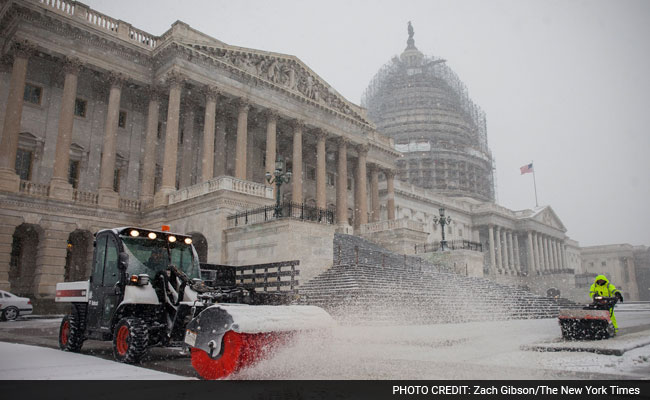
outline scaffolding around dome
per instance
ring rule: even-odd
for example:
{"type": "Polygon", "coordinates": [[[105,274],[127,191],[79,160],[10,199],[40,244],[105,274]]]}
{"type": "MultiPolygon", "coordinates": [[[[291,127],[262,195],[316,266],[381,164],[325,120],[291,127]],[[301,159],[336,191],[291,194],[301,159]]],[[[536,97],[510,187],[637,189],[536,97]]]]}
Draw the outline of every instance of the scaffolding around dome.
{"type": "Polygon", "coordinates": [[[368,115],[381,133],[395,140],[395,149],[404,153],[404,157],[398,162],[399,179],[451,196],[470,197],[482,201],[495,201],[494,178],[494,161],[488,146],[485,112],[470,99],[466,86],[442,58],[423,55],[411,42],[399,57],[395,56],[378,71],[363,94],[362,106],[368,108],[368,115]]]}

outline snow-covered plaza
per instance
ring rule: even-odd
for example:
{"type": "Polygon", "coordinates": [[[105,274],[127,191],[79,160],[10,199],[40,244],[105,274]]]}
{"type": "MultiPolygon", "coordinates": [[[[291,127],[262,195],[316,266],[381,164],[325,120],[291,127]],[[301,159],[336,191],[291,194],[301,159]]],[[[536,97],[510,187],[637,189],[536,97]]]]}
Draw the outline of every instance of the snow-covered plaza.
{"type": "MultiPolygon", "coordinates": [[[[528,350],[540,345],[545,346],[562,344],[559,325],[556,319],[518,320],[429,325],[393,326],[357,326],[348,323],[342,324],[327,332],[300,335],[290,344],[277,350],[257,364],[234,375],[229,379],[270,380],[424,379],[429,380],[488,379],[648,379],[650,375],[650,310],[648,305],[623,305],[616,309],[621,329],[617,337],[605,341],[579,342],[563,342],[568,346],[596,349],[624,349],[622,356],[601,354],[588,351],[548,351],[528,350]]],[[[192,379],[196,376],[190,364],[190,358],[175,350],[158,351],[139,366],[121,364],[111,360],[109,343],[87,341],[80,354],[68,353],[55,349],[60,319],[24,319],[0,324],[0,380],[40,379],[46,380],[123,379],[192,379]]]]}

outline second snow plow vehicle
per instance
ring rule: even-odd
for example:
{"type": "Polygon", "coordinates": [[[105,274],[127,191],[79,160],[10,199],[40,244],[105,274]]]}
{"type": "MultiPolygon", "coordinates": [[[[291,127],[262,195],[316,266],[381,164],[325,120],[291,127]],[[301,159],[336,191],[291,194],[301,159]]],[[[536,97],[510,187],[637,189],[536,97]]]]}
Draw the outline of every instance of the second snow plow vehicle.
{"type": "Polygon", "coordinates": [[[580,309],[561,309],[559,313],[559,321],[561,328],[563,338],[567,340],[594,340],[607,339],[615,335],[615,329],[611,320],[611,316],[610,312],[618,301],[618,297],[612,297],[594,296],[592,303],[580,309]]]}
{"type": "Polygon", "coordinates": [[[192,364],[201,377],[208,379],[222,378],[254,362],[262,356],[267,349],[297,331],[325,328],[333,324],[332,318],[320,307],[300,305],[273,305],[289,298],[278,293],[258,293],[241,285],[209,286],[202,280],[199,261],[190,237],[163,231],[127,227],[99,231],[96,235],[92,271],[89,281],[57,283],[56,302],[71,302],[71,312],[62,319],[58,345],[65,351],[79,351],[86,339],[112,341],[114,357],[119,361],[129,363],[138,362],[150,346],[190,346],[192,364]]]}

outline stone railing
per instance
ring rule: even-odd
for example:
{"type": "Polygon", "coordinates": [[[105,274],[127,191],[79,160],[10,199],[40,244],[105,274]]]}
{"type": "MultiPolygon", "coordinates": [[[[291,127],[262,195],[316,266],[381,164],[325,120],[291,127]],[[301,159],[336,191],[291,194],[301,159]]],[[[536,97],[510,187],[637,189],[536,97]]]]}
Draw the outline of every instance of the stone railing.
{"type": "Polygon", "coordinates": [[[95,205],[98,204],[98,193],[80,191],[75,189],[73,192],[73,200],[75,203],[79,203],[95,205]]]}
{"type": "Polygon", "coordinates": [[[34,196],[45,197],[49,197],[49,192],[50,186],[46,184],[41,184],[25,180],[21,180],[19,188],[20,193],[28,194],[34,196]]]}
{"type": "Polygon", "coordinates": [[[95,27],[106,31],[122,39],[130,41],[149,49],[155,48],[160,38],[136,28],[125,22],[117,20],[111,17],[90,8],[86,5],[77,1],[63,0],[39,0],[39,3],[46,8],[53,10],[59,13],[87,23],[95,27]]]}
{"type": "Polygon", "coordinates": [[[92,24],[99,27],[112,32],[117,32],[119,24],[117,20],[98,12],[89,8],[88,7],[86,15],[86,20],[92,24]]]}
{"type": "Polygon", "coordinates": [[[141,205],[140,200],[132,199],[120,198],[119,201],[119,208],[120,210],[131,211],[140,211],[141,205]]]}
{"type": "Polygon", "coordinates": [[[168,204],[173,204],[201,196],[213,192],[220,190],[226,190],[269,199],[273,199],[273,188],[262,184],[238,179],[233,177],[225,176],[221,176],[205,182],[181,189],[169,195],[169,199],[168,204]]]}
{"type": "Polygon", "coordinates": [[[405,218],[401,219],[395,220],[388,220],[376,222],[365,224],[360,226],[360,233],[363,234],[373,233],[390,230],[397,229],[408,229],[423,232],[425,231],[425,224],[419,221],[415,221],[405,218]]]}
{"type": "Polygon", "coordinates": [[[150,34],[135,28],[130,27],[129,32],[129,37],[130,39],[142,44],[151,48],[155,48],[157,43],[157,38],[150,34]]]}
{"type": "Polygon", "coordinates": [[[73,15],[76,1],[51,0],[40,0],[40,3],[53,8],[63,13],[73,15]]]}

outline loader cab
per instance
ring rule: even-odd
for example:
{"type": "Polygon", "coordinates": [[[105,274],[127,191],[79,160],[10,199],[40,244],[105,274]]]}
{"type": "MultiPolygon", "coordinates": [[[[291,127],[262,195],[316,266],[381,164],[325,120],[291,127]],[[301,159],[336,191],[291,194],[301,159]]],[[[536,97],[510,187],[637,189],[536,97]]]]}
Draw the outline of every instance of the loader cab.
{"type": "Polygon", "coordinates": [[[200,278],[200,273],[198,257],[189,237],[172,233],[127,227],[100,231],[96,234],[92,273],[90,279],[90,290],[88,306],[87,328],[91,337],[105,341],[111,337],[115,314],[122,302],[138,305],[138,299],[125,299],[125,288],[130,277],[146,275],[152,280],[160,273],[166,270],[170,265],[174,265],[187,274],[191,279],[200,278]]]}
{"type": "Polygon", "coordinates": [[[119,256],[122,251],[117,235],[110,230],[104,230],[97,233],[96,237],[92,271],[90,279],[90,289],[88,307],[88,328],[94,331],[100,339],[111,334],[111,320],[115,309],[122,299],[125,277],[124,264],[124,256],[119,256]],[[122,257],[122,263],[119,262],[122,257]]]}

